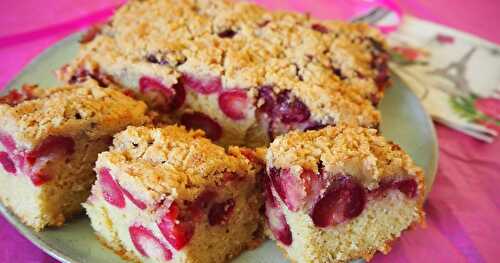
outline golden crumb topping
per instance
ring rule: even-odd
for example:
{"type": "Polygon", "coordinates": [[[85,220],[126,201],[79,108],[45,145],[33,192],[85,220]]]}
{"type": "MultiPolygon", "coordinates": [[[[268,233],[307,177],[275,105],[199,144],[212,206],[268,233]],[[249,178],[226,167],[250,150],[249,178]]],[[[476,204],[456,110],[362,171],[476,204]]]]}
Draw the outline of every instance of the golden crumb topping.
{"type": "Polygon", "coordinates": [[[378,135],[376,130],[359,127],[341,127],[328,127],[317,131],[293,132],[278,137],[269,147],[266,158],[268,167],[287,168],[297,166],[310,169],[317,173],[320,165],[331,174],[343,173],[357,178],[368,188],[374,187],[382,178],[417,177],[418,182],[423,183],[422,171],[400,147],[378,135]]]}
{"type": "Polygon", "coordinates": [[[189,74],[200,78],[220,77],[224,88],[229,89],[237,87],[251,90],[254,97],[258,94],[257,89],[266,85],[274,87],[275,91],[291,90],[292,94],[303,100],[316,120],[340,123],[352,123],[373,127],[379,120],[379,114],[370,103],[381,98],[383,88],[377,86],[379,70],[376,65],[377,56],[384,53],[385,44],[380,33],[368,25],[316,20],[306,15],[287,12],[271,12],[251,3],[220,0],[148,0],[144,1],[130,1],[117,11],[111,22],[91,41],[83,44],[74,68],[65,68],[66,81],[82,66],[100,70],[127,86],[139,74],[148,74],[160,80],[167,85],[174,85],[182,74],[189,74]]]}
{"type": "Polygon", "coordinates": [[[99,87],[94,81],[88,81],[81,84],[46,89],[38,88],[32,92],[36,95],[33,99],[24,101],[12,106],[5,104],[0,104],[0,125],[3,132],[9,134],[30,148],[48,136],[59,135],[74,137],[85,135],[91,139],[115,133],[129,125],[142,125],[149,120],[145,115],[146,106],[143,102],[137,101],[123,94],[120,89],[112,87],[104,88],[99,87]]]}
{"type": "MultiPolygon", "coordinates": [[[[227,181],[239,178],[254,180],[255,174],[255,169],[243,155],[231,154],[226,153],[225,149],[214,144],[209,140],[205,138],[202,131],[188,131],[182,126],[167,126],[162,128],[138,127],[129,127],[115,136],[113,146],[109,152],[102,153],[99,158],[97,166],[120,170],[120,172],[113,172],[118,176],[124,174],[137,180],[149,189],[157,193],[172,194],[182,199],[191,200],[200,194],[204,189],[224,185],[227,181]]],[[[234,152],[236,148],[230,151],[234,152]]]]}

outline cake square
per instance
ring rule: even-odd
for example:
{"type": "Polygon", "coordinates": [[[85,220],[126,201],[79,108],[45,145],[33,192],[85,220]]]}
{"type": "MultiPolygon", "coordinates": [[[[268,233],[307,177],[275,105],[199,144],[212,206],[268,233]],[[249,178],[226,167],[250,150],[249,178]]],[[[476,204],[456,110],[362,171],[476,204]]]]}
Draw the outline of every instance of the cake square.
{"type": "Polygon", "coordinates": [[[92,194],[84,205],[98,238],[106,245],[127,258],[143,262],[224,262],[236,256],[247,247],[252,246],[260,237],[260,218],[261,196],[257,183],[257,174],[263,167],[258,162],[254,162],[256,154],[253,150],[233,147],[227,150],[212,143],[204,137],[202,131],[186,131],[183,127],[167,126],[162,128],[130,127],[115,136],[113,145],[110,150],[100,154],[95,167],[98,179],[92,188],[92,194]]]}
{"type": "Polygon", "coordinates": [[[347,262],[361,258],[369,261],[377,251],[388,254],[392,243],[405,230],[424,221],[422,206],[424,198],[423,174],[420,168],[416,167],[408,155],[397,145],[377,135],[376,130],[358,127],[352,128],[343,126],[325,128],[317,131],[299,132],[292,132],[279,137],[270,145],[266,157],[267,175],[263,180],[266,194],[265,213],[271,235],[293,262],[347,262]]]}
{"type": "Polygon", "coordinates": [[[22,222],[38,231],[47,226],[60,226],[69,218],[81,212],[81,204],[90,195],[90,188],[95,178],[93,167],[98,153],[105,150],[111,142],[112,135],[130,125],[144,125],[148,119],[145,115],[146,105],[123,94],[121,89],[114,87],[102,88],[95,82],[91,80],[80,84],[47,89],[43,89],[27,85],[20,91],[13,91],[0,99],[0,186],[0,199],[22,222]]]}
{"type": "Polygon", "coordinates": [[[116,12],[111,21],[100,29],[98,34],[94,29],[82,43],[78,57],[59,71],[59,78],[72,84],[90,77],[104,83],[113,82],[136,91],[138,97],[146,101],[150,107],[188,128],[204,130],[208,138],[222,145],[235,145],[258,146],[267,145],[274,137],[292,130],[309,130],[331,125],[349,124],[377,128],[380,121],[380,114],[375,108],[389,82],[387,47],[381,34],[375,29],[363,24],[316,20],[307,15],[288,12],[271,12],[251,3],[222,0],[200,1],[149,0],[145,1],[130,1],[116,12]]]}

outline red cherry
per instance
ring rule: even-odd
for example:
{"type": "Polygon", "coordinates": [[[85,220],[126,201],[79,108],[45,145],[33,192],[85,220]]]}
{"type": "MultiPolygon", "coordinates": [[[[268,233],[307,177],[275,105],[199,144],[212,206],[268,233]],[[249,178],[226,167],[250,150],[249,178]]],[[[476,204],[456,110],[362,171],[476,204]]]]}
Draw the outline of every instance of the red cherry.
{"type": "Polygon", "coordinates": [[[240,89],[232,89],[234,90],[229,90],[221,93],[218,100],[219,106],[221,110],[225,115],[234,120],[240,120],[244,119],[249,105],[246,92],[240,89]]]}
{"type": "Polygon", "coordinates": [[[364,190],[359,184],[353,181],[350,177],[344,176],[336,179],[331,185],[323,197],[315,205],[312,212],[311,217],[315,225],[319,227],[326,227],[338,224],[355,217],[359,215],[362,211],[366,202],[366,198],[364,190]]]}
{"type": "Polygon", "coordinates": [[[194,226],[191,221],[186,221],[182,222],[179,218],[179,207],[175,201],[171,203],[168,211],[163,215],[158,226],[161,232],[168,242],[177,250],[181,249],[189,242],[192,237],[194,233],[194,226]]]}
{"type": "Polygon", "coordinates": [[[106,201],[110,204],[116,207],[121,208],[125,208],[125,200],[121,188],[111,175],[109,168],[101,168],[99,171],[99,182],[102,189],[103,196],[106,201]]]}
{"type": "Polygon", "coordinates": [[[4,170],[9,173],[14,174],[16,173],[16,168],[14,163],[7,153],[2,151],[1,153],[0,151],[0,162],[2,165],[4,170]]]}
{"type": "Polygon", "coordinates": [[[215,191],[209,190],[205,190],[196,198],[193,204],[195,206],[203,210],[204,209],[208,208],[209,204],[216,198],[217,194],[215,191]]]}
{"type": "Polygon", "coordinates": [[[403,193],[409,198],[413,198],[416,196],[417,192],[418,185],[414,179],[408,179],[400,181],[394,183],[395,187],[401,191],[403,193]]]}
{"type": "Polygon", "coordinates": [[[178,85],[177,89],[181,92],[179,94],[173,88],[163,85],[159,80],[149,77],[144,76],[139,79],[139,89],[141,93],[147,97],[147,101],[151,104],[153,108],[163,112],[170,112],[178,108],[183,102],[185,98],[185,91],[183,94],[183,88],[178,85]]]}
{"type": "Polygon", "coordinates": [[[327,227],[334,224],[340,223],[344,220],[343,215],[343,207],[336,202],[339,197],[339,193],[335,191],[331,191],[326,193],[324,197],[314,206],[313,212],[311,217],[315,225],[319,227],[327,227]]]}
{"type": "Polygon", "coordinates": [[[314,24],[310,27],[314,30],[324,34],[328,33],[329,31],[327,27],[321,24],[316,24],[318,23],[314,24]]]}
{"type": "Polygon", "coordinates": [[[380,182],[378,187],[374,189],[368,191],[368,195],[373,198],[378,198],[383,196],[387,191],[389,189],[393,187],[393,182],[391,181],[384,181],[380,182]]]}
{"type": "Polygon", "coordinates": [[[403,193],[404,194],[409,198],[414,198],[417,194],[418,185],[416,181],[413,179],[403,179],[405,180],[397,181],[392,180],[380,182],[379,187],[375,189],[369,191],[368,194],[373,198],[378,198],[384,196],[384,195],[388,190],[392,189],[396,189],[403,193]]]}
{"type": "Polygon", "coordinates": [[[304,184],[304,188],[306,193],[305,203],[306,203],[308,209],[314,205],[320,196],[321,192],[324,187],[325,182],[321,176],[321,172],[319,173],[314,173],[312,170],[308,169],[303,169],[303,170],[300,176],[304,184]]]}
{"type": "Polygon", "coordinates": [[[222,135],[222,129],[220,125],[215,121],[208,116],[202,113],[196,112],[192,113],[187,113],[181,116],[181,124],[188,128],[193,130],[198,129],[205,131],[206,136],[213,141],[217,141],[222,135]]]}
{"type": "Polygon", "coordinates": [[[48,174],[40,172],[36,172],[34,173],[30,173],[29,176],[32,182],[35,186],[39,186],[49,181],[50,181],[51,177],[48,174]]]}
{"type": "Polygon", "coordinates": [[[383,90],[383,89],[386,85],[388,82],[390,78],[390,73],[388,67],[389,66],[384,66],[380,65],[382,66],[378,66],[378,72],[375,79],[375,82],[379,90],[383,90]]]}
{"type": "Polygon", "coordinates": [[[21,170],[22,167],[24,167],[26,159],[25,159],[24,155],[20,154],[15,154],[12,158],[14,162],[17,166],[18,168],[19,166],[21,170]]]}
{"type": "Polygon", "coordinates": [[[0,142],[7,151],[12,153],[12,152],[16,150],[16,144],[13,138],[8,134],[1,132],[0,133],[0,142]]]}
{"type": "Polygon", "coordinates": [[[275,199],[271,186],[271,182],[267,176],[263,176],[264,193],[265,201],[265,217],[269,227],[275,238],[283,244],[287,246],[291,245],[292,241],[292,234],[289,226],[284,215],[279,206],[279,203],[275,199]]]}
{"type": "Polygon", "coordinates": [[[79,68],[76,73],[72,76],[68,82],[71,84],[84,82],[86,80],[90,77],[96,81],[100,87],[106,87],[110,84],[114,82],[113,77],[110,75],[105,74],[96,69],[95,69],[91,72],[85,69],[81,68],[79,68]]]}
{"type": "Polygon", "coordinates": [[[290,169],[282,169],[279,174],[279,177],[272,180],[274,188],[280,191],[276,190],[278,194],[289,209],[294,212],[298,211],[304,200],[305,200],[306,194],[304,187],[304,184],[300,177],[295,176],[291,173],[290,169]],[[280,185],[277,187],[275,186],[280,185]]]}
{"type": "Polygon", "coordinates": [[[222,38],[230,38],[234,37],[237,33],[237,32],[231,29],[227,29],[223,31],[218,33],[218,36],[222,38]]]}
{"type": "Polygon", "coordinates": [[[44,156],[57,152],[71,154],[74,152],[74,148],[75,144],[73,139],[69,137],[59,136],[50,136],[47,138],[33,150],[26,155],[26,159],[30,165],[33,165],[39,157],[44,156]]]}
{"type": "Polygon", "coordinates": [[[6,95],[0,97],[0,104],[6,104],[12,106],[14,106],[22,102],[23,100],[23,95],[17,90],[12,90],[6,95]]]}
{"type": "Polygon", "coordinates": [[[281,183],[280,176],[281,169],[275,168],[276,167],[272,167],[269,169],[270,187],[274,187],[274,189],[282,200],[286,200],[286,193],[285,193],[281,183]]]}
{"type": "Polygon", "coordinates": [[[220,203],[216,203],[212,205],[209,211],[208,216],[208,220],[210,225],[215,226],[213,225],[225,224],[228,220],[232,213],[234,209],[235,203],[233,199],[229,199],[225,201],[220,203]]]}
{"type": "Polygon", "coordinates": [[[379,42],[373,40],[372,43],[375,51],[373,54],[373,59],[371,63],[373,68],[378,72],[374,80],[379,90],[383,90],[390,78],[390,73],[388,65],[389,56],[387,52],[385,52],[382,46],[379,42]]]}
{"type": "Polygon", "coordinates": [[[160,261],[167,261],[172,259],[172,252],[156,237],[153,235],[152,231],[142,226],[132,226],[128,228],[131,240],[137,250],[142,256],[149,257],[153,258],[160,261]]]}
{"type": "MultiPolygon", "coordinates": [[[[85,81],[89,77],[90,73],[88,70],[81,68],[79,68],[71,77],[68,82],[71,84],[80,83],[85,81]]],[[[65,68],[67,66],[66,64],[65,68]]]]}
{"type": "Polygon", "coordinates": [[[217,194],[217,193],[211,190],[205,190],[198,196],[190,206],[190,212],[194,220],[201,220],[204,214],[203,214],[209,207],[212,201],[216,198],[217,194]]]}
{"type": "Polygon", "coordinates": [[[191,75],[187,74],[183,74],[181,78],[181,80],[184,85],[184,86],[197,92],[206,95],[217,92],[222,89],[222,83],[220,78],[218,77],[206,77],[202,79],[199,79],[191,75]]]}
{"type": "Polygon", "coordinates": [[[154,78],[144,76],[139,79],[139,88],[140,92],[145,92],[149,90],[157,90],[164,94],[166,96],[165,97],[169,98],[173,96],[174,92],[171,88],[164,85],[158,80],[154,78]]]}
{"type": "Polygon", "coordinates": [[[172,87],[175,91],[175,95],[172,100],[170,104],[170,111],[174,111],[178,109],[184,104],[186,97],[186,91],[182,83],[180,82],[179,82],[172,86],[172,87]]]}
{"type": "Polygon", "coordinates": [[[260,100],[263,100],[263,104],[259,107],[259,111],[261,111],[267,113],[271,117],[276,104],[276,100],[275,95],[271,86],[263,86],[259,88],[259,92],[258,96],[260,100]]]}
{"type": "Polygon", "coordinates": [[[136,198],[128,191],[125,188],[121,187],[121,189],[124,195],[133,203],[140,209],[142,210],[146,209],[147,205],[142,201],[137,198],[136,198]]]}
{"type": "Polygon", "coordinates": [[[356,217],[360,215],[362,212],[364,208],[366,201],[366,195],[364,190],[362,186],[356,183],[355,183],[350,190],[350,192],[346,204],[344,212],[344,217],[348,219],[351,219],[356,217]]]}
{"type": "Polygon", "coordinates": [[[307,106],[301,101],[297,98],[292,95],[290,95],[290,91],[285,91],[278,94],[277,101],[277,106],[274,110],[275,115],[279,117],[282,123],[286,124],[293,123],[300,123],[308,120],[310,116],[310,112],[307,106]]]}
{"type": "Polygon", "coordinates": [[[311,169],[304,169],[299,176],[296,176],[291,173],[290,169],[282,169],[270,168],[270,176],[272,184],[278,195],[286,205],[290,211],[297,212],[305,203],[309,203],[316,201],[322,189],[322,183],[318,174],[315,174],[311,169]]]}
{"type": "Polygon", "coordinates": [[[29,100],[35,99],[36,97],[34,94],[34,90],[35,90],[37,86],[35,85],[24,84],[20,90],[14,90],[10,91],[7,95],[3,96],[0,97],[0,104],[7,104],[11,106],[14,106],[23,102],[29,100]]]}
{"type": "Polygon", "coordinates": [[[279,94],[275,94],[271,86],[263,86],[259,88],[258,101],[259,106],[256,112],[256,115],[260,122],[267,126],[268,135],[271,140],[277,135],[285,133],[291,129],[295,129],[298,128],[302,130],[309,128],[319,128],[316,122],[308,121],[311,114],[308,107],[299,99],[291,94],[290,90],[281,91],[279,94]]]}

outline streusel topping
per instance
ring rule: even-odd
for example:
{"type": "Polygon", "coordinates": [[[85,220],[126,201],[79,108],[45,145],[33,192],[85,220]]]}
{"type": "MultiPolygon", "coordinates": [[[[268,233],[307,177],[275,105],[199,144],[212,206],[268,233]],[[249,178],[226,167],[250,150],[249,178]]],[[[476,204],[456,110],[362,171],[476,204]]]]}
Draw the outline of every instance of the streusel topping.
{"type": "Polygon", "coordinates": [[[94,40],[83,45],[78,63],[108,71],[104,73],[125,78],[132,68],[135,72],[148,72],[147,68],[153,69],[154,75],[167,85],[174,85],[182,74],[190,74],[203,77],[221,77],[224,89],[237,88],[251,89],[255,99],[259,87],[272,85],[277,94],[282,90],[289,90],[304,101],[315,119],[319,120],[340,118],[335,112],[348,117],[345,122],[368,126],[379,121],[379,114],[372,106],[370,100],[379,100],[382,93],[376,82],[378,70],[374,64],[377,54],[384,52],[385,43],[379,33],[366,25],[314,20],[307,15],[285,12],[270,12],[250,3],[221,0],[209,1],[175,0],[145,1],[131,1],[117,11],[112,20],[94,40]]]}
{"type": "Polygon", "coordinates": [[[114,146],[107,152],[102,153],[99,158],[98,166],[115,166],[129,176],[134,177],[149,189],[161,194],[173,194],[182,199],[190,200],[197,196],[204,190],[210,187],[215,187],[225,184],[228,176],[254,179],[255,171],[249,161],[242,156],[238,156],[227,154],[224,148],[214,144],[209,140],[205,138],[202,131],[188,131],[182,126],[167,126],[162,128],[136,127],[129,127],[124,131],[116,135],[114,141],[114,146]]]}
{"type": "Polygon", "coordinates": [[[316,174],[320,168],[332,174],[345,173],[358,178],[367,188],[372,188],[379,181],[384,178],[395,178],[411,176],[416,176],[420,183],[422,183],[422,171],[400,147],[378,135],[376,130],[359,127],[328,127],[317,131],[293,132],[277,137],[268,150],[266,158],[268,167],[287,168],[295,165],[313,170],[316,174]]]}
{"type": "Polygon", "coordinates": [[[140,126],[149,120],[145,115],[147,105],[124,94],[117,87],[100,88],[95,81],[90,80],[80,84],[45,89],[39,88],[33,90],[34,97],[29,100],[23,101],[16,105],[0,104],[0,124],[2,131],[15,137],[21,142],[26,143],[29,148],[51,135],[77,136],[83,134],[87,135],[90,139],[97,138],[108,134],[118,126],[125,126],[125,123],[133,123],[140,126]]]}

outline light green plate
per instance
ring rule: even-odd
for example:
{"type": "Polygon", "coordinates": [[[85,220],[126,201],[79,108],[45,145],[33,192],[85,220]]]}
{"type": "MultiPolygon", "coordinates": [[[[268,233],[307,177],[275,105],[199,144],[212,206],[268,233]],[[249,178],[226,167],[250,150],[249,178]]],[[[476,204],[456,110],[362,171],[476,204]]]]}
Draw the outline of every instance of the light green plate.
{"type": "MultiPolygon", "coordinates": [[[[438,156],[436,135],[432,122],[423,109],[417,98],[399,79],[395,79],[393,87],[389,89],[380,105],[383,121],[381,128],[383,135],[401,145],[425,171],[426,177],[427,192],[429,191],[435,176],[438,156]]],[[[40,233],[33,232],[30,228],[26,227],[12,214],[0,204],[0,210],[7,219],[13,225],[28,239],[43,250],[55,258],[63,262],[88,262],[111,263],[124,262],[110,250],[102,246],[95,238],[87,218],[82,217],[67,223],[64,227],[55,229],[48,229],[40,233]]],[[[74,34],[48,49],[27,66],[18,77],[9,84],[6,90],[18,88],[24,83],[37,83],[44,87],[57,85],[54,75],[54,71],[74,57],[78,48],[78,41],[80,34],[74,34]]],[[[278,250],[273,242],[267,241],[258,249],[244,253],[233,261],[239,263],[248,263],[252,262],[267,263],[282,263],[287,262],[278,250]]]]}

